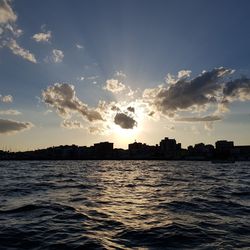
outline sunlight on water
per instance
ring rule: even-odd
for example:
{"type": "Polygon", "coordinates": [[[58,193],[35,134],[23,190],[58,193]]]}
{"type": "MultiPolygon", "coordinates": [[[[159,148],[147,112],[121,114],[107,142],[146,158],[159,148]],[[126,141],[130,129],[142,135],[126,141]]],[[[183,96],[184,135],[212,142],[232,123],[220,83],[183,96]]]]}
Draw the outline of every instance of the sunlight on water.
{"type": "Polygon", "coordinates": [[[249,241],[250,187],[249,162],[223,165],[214,165],[207,162],[126,161],[82,161],[68,162],[0,162],[0,249],[56,249],[60,248],[69,249],[180,249],[204,249],[208,248],[231,249],[249,247],[249,241]]]}

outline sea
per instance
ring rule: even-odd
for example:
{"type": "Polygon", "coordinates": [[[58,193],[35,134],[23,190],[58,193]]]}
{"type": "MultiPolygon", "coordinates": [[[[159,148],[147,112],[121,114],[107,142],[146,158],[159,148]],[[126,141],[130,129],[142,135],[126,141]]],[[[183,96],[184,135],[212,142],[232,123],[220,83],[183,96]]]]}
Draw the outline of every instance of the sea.
{"type": "Polygon", "coordinates": [[[31,249],[149,249],[250,249],[250,162],[239,162],[227,164],[213,164],[209,162],[175,161],[0,161],[0,250],[31,249]]]}

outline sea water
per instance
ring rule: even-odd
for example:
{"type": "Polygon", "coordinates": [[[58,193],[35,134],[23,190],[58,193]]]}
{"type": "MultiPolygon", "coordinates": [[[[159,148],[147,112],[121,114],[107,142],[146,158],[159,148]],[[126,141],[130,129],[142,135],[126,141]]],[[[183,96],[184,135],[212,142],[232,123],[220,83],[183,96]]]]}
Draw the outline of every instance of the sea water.
{"type": "Polygon", "coordinates": [[[209,162],[152,161],[21,161],[0,162],[0,249],[129,249],[250,249],[250,162],[241,162],[232,164],[213,164],[209,162]]]}

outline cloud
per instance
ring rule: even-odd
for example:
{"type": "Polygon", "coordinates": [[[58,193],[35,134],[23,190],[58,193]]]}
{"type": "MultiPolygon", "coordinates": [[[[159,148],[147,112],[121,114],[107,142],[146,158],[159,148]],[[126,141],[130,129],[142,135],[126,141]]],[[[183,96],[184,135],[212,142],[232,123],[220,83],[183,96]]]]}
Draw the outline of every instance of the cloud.
{"type": "Polygon", "coordinates": [[[16,14],[14,12],[11,7],[9,3],[11,2],[7,0],[1,0],[0,3],[0,24],[5,24],[11,22],[15,22],[17,18],[16,14]]]}
{"type": "Polygon", "coordinates": [[[164,127],[170,131],[174,131],[175,129],[176,128],[172,125],[167,125],[164,127]]]}
{"type": "Polygon", "coordinates": [[[0,134],[12,134],[23,131],[23,130],[27,130],[33,127],[34,125],[32,123],[28,122],[23,122],[11,120],[5,119],[1,119],[0,117],[0,134]]]}
{"type": "Polygon", "coordinates": [[[12,103],[13,101],[13,97],[10,95],[8,95],[4,96],[0,95],[0,101],[4,102],[5,103],[12,103]]]}
{"type": "Polygon", "coordinates": [[[51,38],[51,33],[52,35],[51,31],[46,31],[48,32],[43,32],[35,34],[32,36],[32,39],[36,41],[37,42],[49,42],[51,38]]]}
{"type": "Polygon", "coordinates": [[[230,102],[237,100],[243,101],[250,100],[250,79],[245,77],[242,77],[242,78],[231,81],[226,84],[223,90],[224,100],[224,101],[226,100],[230,102]]]}
{"type": "Polygon", "coordinates": [[[76,47],[79,49],[83,49],[84,47],[84,46],[80,44],[76,44],[76,47]]]}
{"type": "Polygon", "coordinates": [[[209,122],[205,122],[204,126],[205,130],[211,131],[213,128],[213,122],[211,121],[209,122]]]}
{"type": "Polygon", "coordinates": [[[166,77],[165,76],[165,81],[166,83],[172,85],[170,84],[174,84],[176,83],[180,80],[183,79],[181,80],[189,78],[191,74],[191,71],[189,70],[182,70],[178,72],[177,75],[178,76],[175,76],[171,74],[168,73],[166,77]]]}
{"type": "Polygon", "coordinates": [[[81,76],[76,78],[78,79],[76,80],[83,81],[85,80],[85,77],[83,76],[81,76]]]}
{"type": "Polygon", "coordinates": [[[22,35],[23,31],[17,27],[16,23],[17,17],[11,6],[12,1],[8,0],[0,0],[0,48],[4,47],[8,47],[11,51],[14,54],[20,56],[25,59],[31,62],[36,63],[36,59],[34,55],[28,50],[23,48],[17,43],[16,39],[22,35]]]}
{"type": "Polygon", "coordinates": [[[123,91],[125,89],[125,85],[121,82],[120,82],[116,79],[109,79],[106,81],[106,85],[102,88],[109,91],[113,93],[115,93],[123,91]]]}
{"type": "Polygon", "coordinates": [[[210,116],[196,117],[180,117],[175,119],[175,121],[186,122],[209,122],[222,120],[222,117],[215,115],[208,115],[210,116]]]}
{"type": "Polygon", "coordinates": [[[182,70],[178,72],[177,78],[180,79],[186,78],[190,77],[191,71],[189,70],[182,70]]]}
{"type": "Polygon", "coordinates": [[[58,49],[53,49],[50,55],[45,58],[44,61],[48,63],[50,62],[53,63],[61,63],[63,61],[64,55],[63,51],[58,49]]]}
{"type": "Polygon", "coordinates": [[[129,111],[133,113],[135,113],[135,108],[130,106],[126,109],[129,111]]]}
{"type": "Polygon", "coordinates": [[[116,76],[114,77],[121,78],[126,78],[126,74],[122,71],[116,71],[114,75],[116,76]]]}
{"type": "Polygon", "coordinates": [[[224,77],[229,75],[233,73],[233,70],[220,67],[207,72],[204,72],[198,76],[190,80],[185,77],[189,74],[180,73],[181,78],[171,84],[165,85],[161,85],[156,88],[150,89],[146,89],[143,94],[144,100],[154,107],[155,111],[159,112],[164,115],[170,116],[174,116],[176,112],[184,110],[188,110],[199,111],[203,108],[210,104],[215,104],[219,102],[220,94],[223,86],[222,82],[224,77]],[[183,74],[185,76],[183,79],[183,74]]]}
{"type": "Polygon", "coordinates": [[[31,62],[35,63],[37,62],[35,56],[27,50],[23,48],[19,45],[18,44],[16,41],[17,40],[12,39],[8,42],[7,46],[13,53],[14,54],[20,56],[25,59],[31,62]]]}
{"type": "Polygon", "coordinates": [[[86,78],[89,80],[95,80],[99,78],[99,76],[95,75],[94,76],[90,76],[86,78]]]}
{"type": "Polygon", "coordinates": [[[52,52],[51,59],[54,63],[59,63],[63,61],[64,55],[63,51],[62,51],[58,49],[54,49],[52,52]]]}
{"type": "Polygon", "coordinates": [[[56,83],[52,86],[49,86],[47,89],[42,92],[42,100],[51,107],[52,107],[56,110],[59,115],[65,118],[71,117],[73,113],[77,113],[88,120],[88,121],[93,122],[91,121],[103,120],[103,119],[100,113],[96,110],[89,108],[88,105],[80,101],[76,95],[74,86],[70,84],[64,83],[56,83]]]}
{"type": "Polygon", "coordinates": [[[204,123],[204,127],[206,131],[207,130],[211,131],[213,128],[214,122],[222,120],[222,117],[217,115],[207,115],[209,116],[197,117],[180,117],[175,119],[175,121],[180,122],[187,122],[189,123],[202,122],[204,123]]]}
{"type": "Polygon", "coordinates": [[[17,110],[13,110],[11,109],[9,110],[0,110],[0,115],[18,115],[23,114],[17,110]]]}
{"type": "Polygon", "coordinates": [[[62,127],[69,129],[79,129],[83,128],[83,126],[81,122],[74,120],[73,121],[69,120],[64,120],[61,124],[62,127]]]}
{"type": "Polygon", "coordinates": [[[92,126],[88,127],[88,130],[90,134],[97,135],[105,135],[105,131],[106,132],[108,128],[104,129],[106,128],[102,126],[92,126]]]}
{"type": "Polygon", "coordinates": [[[117,113],[114,118],[114,120],[115,124],[119,125],[121,128],[126,129],[133,129],[136,125],[137,127],[137,122],[131,117],[124,113],[117,113]]]}

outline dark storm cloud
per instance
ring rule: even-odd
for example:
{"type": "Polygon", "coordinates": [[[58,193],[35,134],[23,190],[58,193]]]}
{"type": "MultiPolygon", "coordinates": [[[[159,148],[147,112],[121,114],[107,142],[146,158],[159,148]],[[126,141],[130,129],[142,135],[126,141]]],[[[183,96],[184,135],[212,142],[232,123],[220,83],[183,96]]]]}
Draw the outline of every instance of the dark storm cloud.
{"type": "Polygon", "coordinates": [[[11,120],[5,119],[1,119],[0,117],[0,134],[10,134],[18,132],[29,129],[34,126],[33,125],[33,124],[29,122],[23,122],[11,120]]]}
{"type": "Polygon", "coordinates": [[[115,117],[114,116],[114,120],[115,124],[119,125],[121,128],[126,129],[133,129],[136,125],[137,127],[137,122],[131,117],[124,113],[117,113],[115,117]]]}

